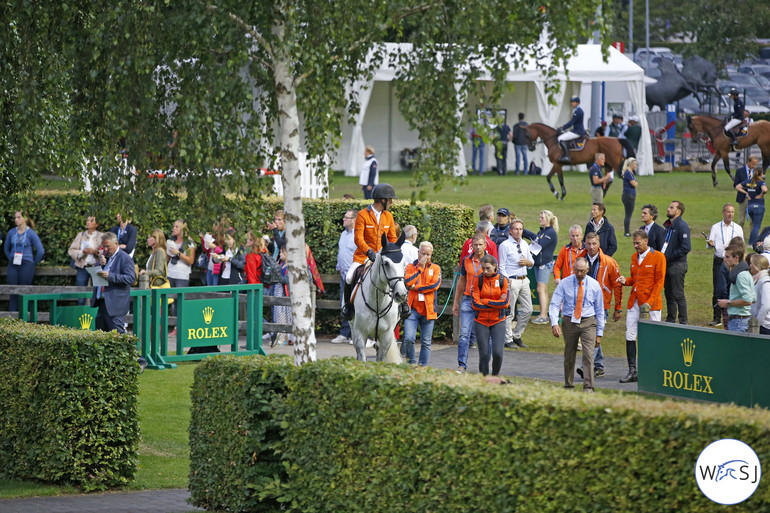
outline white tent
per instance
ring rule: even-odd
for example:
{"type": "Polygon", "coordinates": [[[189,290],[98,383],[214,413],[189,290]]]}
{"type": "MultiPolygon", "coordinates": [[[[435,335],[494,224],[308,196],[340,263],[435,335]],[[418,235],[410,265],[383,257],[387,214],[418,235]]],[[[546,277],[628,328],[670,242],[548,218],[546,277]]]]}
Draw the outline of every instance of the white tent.
{"type": "MultiPolygon", "coordinates": [[[[642,134],[637,155],[639,161],[638,174],[653,175],[651,141],[644,112],[645,106],[644,70],[611,46],[607,62],[603,60],[600,45],[579,45],[576,52],[563,68],[557,71],[555,80],[563,82],[555,95],[556,105],[549,105],[545,89],[544,64],[531,62],[517,70],[512,67],[505,80],[514,84],[513,91],[505,93],[495,108],[507,109],[509,126],[516,122],[516,113],[523,112],[529,122],[539,121],[551,126],[559,126],[567,122],[571,116],[568,98],[574,95],[581,95],[581,106],[589,117],[591,109],[590,87],[592,81],[607,83],[608,96],[604,100],[604,108],[608,106],[627,115],[633,113],[639,116],[642,134]]],[[[387,67],[387,58],[370,83],[357,83],[350,86],[358,92],[361,108],[355,123],[344,136],[340,150],[341,161],[335,167],[344,169],[347,176],[358,176],[362,168],[365,140],[377,149],[381,169],[397,169],[398,155],[403,147],[415,147],[419,145],[417,134],[410,131],[396,106],[397,100],[389,83],[394,78],[396,70],[387,67]],[[389,149],[383,154],[383,148],[389,149]]],[[[470,148],[468,144],[458,153],[457,172],[465,173],[467,152],[470,157],[470,148]]],[[[544,173],[551,169],[541,145],[537,154],[529,157],[539,159],[544,173]]],[[[600,122],[586,119],[586,129],[591,132],[600,122]]],[[[513,169],[513,152],[511,147],[508,156],[508,170],[513,169]]],[[[472,106],[475,98],[462,98],[472,106]]],[[[389,45],[388,52],[396,52],[395,45],[389,45]]],[[[478,80],[491,80],[490,76],[481,76],[478,80]]],[[[492,156],[491,149],[487,148],[488,158],[492,156]]]]}

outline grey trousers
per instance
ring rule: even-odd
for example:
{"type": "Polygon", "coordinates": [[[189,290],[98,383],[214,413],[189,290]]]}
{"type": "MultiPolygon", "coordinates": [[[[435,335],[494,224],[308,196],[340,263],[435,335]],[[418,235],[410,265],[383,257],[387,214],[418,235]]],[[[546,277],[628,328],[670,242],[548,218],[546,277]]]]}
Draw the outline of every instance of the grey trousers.
{"type": "Polygon", "coordinates": [[[565,387],[574,388],[574,380],[577,346],[582,342],[582,365],[584,384],[584,390],[594,388],[594,351],[596,339],[596,328],[597,322],[595,317],[581,319],[579,324],[573,323],[568,317],[564,316],[562,326],[565,346],[564,357],[565,387]]]}

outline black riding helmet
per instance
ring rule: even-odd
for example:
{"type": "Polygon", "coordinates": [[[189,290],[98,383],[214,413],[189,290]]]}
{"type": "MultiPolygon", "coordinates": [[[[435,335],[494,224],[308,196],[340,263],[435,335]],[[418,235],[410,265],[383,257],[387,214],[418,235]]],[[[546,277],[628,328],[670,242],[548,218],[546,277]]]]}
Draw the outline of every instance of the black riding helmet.
{"type": "Polygon", "coordinates": [[[740,93],[737,88],[733,87],[730,90],[729,95],[732,96],[739,96],[740,94],[740,93]]]}
{"type": "Polygon", "coordinates": [[[380,199],[397,199],[394,188],[390,184],[384,183],[380,183],[374,187],[372,194],[372,198],[375,200],[380,199]]]}

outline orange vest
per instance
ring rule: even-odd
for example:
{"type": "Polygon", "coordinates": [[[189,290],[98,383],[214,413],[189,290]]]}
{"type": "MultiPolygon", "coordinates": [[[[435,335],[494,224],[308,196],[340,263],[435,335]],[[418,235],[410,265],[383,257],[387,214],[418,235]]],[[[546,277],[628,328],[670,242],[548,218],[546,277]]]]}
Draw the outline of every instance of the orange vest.
{"type": "Polygon", "coordinates": [[[553,272],[555,279],[563,279],[573,274],[572,270],[575,260],[581,256],[585,256],[586,252],[584,247],[579,249],[573,248],[571,243],[561,248],[554,266],[553,272]]]}
{"type": "Polygon", "coordinates": [[[424,316],[429,320],[437,319],[436,306],[436,294],[441,282],[441,268],[436,264],[430,263],[424,270],[414,263],[409,263],[406,268],[405,275],[405,284],[408,289],[408,296],[407,300],[410,307],[420,314],[424,316]],[[419,300],[420,293],[424,296],[424,301],[419,300]]]}
{"type": "Polygon", "coordinates": [[[482,272],[472,280],[472,306],[475,311],[475,317],[476,321],[486,326],[491,326],[503,321],[506,319],[505,311],[510,304],[508,279],[497,273],[488,279],[482,272]]]}
{"type": "Polygon", "coordinates": [[[395,222],[391,213],[385,209],[380,215],[380,222],[378,222],[371,205],[359,211],[356,219],[354,233],[354,240],[357,248],[354,254],[354,262],[361,263],[365,262],[367,258],[367,253],[370,248],[377,253],[381,248],[381,237],[384,232],[389,242],[394,243],[397,241],[395,222]]]}
{"type": "Polygon", "coordinates": [[[649,252],[642,262],[640,267],[638,260],[639,254],[635,252],[632,258],[630,276],[624,285],[633,287],[629,297],[628,308],[632,308],[635,301],[639,304],[648,303],[653,311],[662,310],[662,302],[661,295],[664,285],[666,270],[666,260],[664,254],[651,248],[649,252]]]}

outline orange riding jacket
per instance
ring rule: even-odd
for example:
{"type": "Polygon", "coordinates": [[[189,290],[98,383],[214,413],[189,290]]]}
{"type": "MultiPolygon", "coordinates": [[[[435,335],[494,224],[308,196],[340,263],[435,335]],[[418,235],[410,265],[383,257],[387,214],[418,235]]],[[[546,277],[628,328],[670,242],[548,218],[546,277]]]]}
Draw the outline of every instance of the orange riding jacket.
{"type": "Polygon", "coordinates": [[[586,251],[584,247],[578,248],[573,248],[571,243],[561,248],[556,260],[553,271],[554,277],[560,280],[569,276],[573,273],[572,270],[575,260],[580,257],[586,255],[586,251]]]}
{"type": "Polygon", "coordinates": [[[632,258],[630,276],[626,281],[625,285],[633,287],[628,302],[628,309],[632,308],[635,301],[639,304],[648,303],[653,311],[662,310],[662,302],[661,295],[664,285],[666,270],[666,259],[662,252],[650,248],[648,255],[643,259],[641,267],[638,262],[639,254],[635,252],[632,258]]]}
{"type": "Polygon", "coordinates": [[[354,254],[354,262],[363,263],[367,258],[367,251],[371,249],[377,252],[381,249],[381,237],[384,232],[389,242],[395,243],[397,239],[395,224],[392,214],[386,210],[381,213],[379,224],[373,210],[371,205],[359,211],[356,219],[354,233],[354,240],[357,248],[354,254]]]}
{"type": "Polygon", "coordinates": [[[612,257],[608,256],[600,249],[598,254],[599,262],[596,276],[591,275],[599,284],[602,291],[604,302],[604,309],[608,311],[614,292],[615,300],[615,310],[622,311],[622,285],[616,280],[621,276],[617,262],[612,257]]]}

